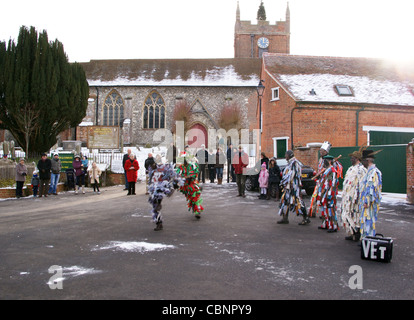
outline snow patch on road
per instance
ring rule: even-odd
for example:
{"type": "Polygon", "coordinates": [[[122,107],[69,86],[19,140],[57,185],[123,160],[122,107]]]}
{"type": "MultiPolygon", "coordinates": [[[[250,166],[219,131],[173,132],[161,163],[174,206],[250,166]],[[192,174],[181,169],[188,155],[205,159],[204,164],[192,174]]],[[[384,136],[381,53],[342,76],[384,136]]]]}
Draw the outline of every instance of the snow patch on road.
{"type": "Polygon", "coordinates": [[[105,246],[93,249],[94,251],[101,250],[110,250],[128,252],[136,252],[143,253],[155,251],[160,251],[177,248],[173,245],[168,245],[159,243],[137,242],[132,241],[128,242],[116,241],[111,241],[105,246]]]}

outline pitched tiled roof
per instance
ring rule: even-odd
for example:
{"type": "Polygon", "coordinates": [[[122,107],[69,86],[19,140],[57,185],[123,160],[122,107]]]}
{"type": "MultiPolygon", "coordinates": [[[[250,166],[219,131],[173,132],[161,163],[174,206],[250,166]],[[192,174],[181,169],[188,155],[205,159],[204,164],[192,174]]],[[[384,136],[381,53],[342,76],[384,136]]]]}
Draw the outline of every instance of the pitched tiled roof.
{"type": "Polygon", "coordinates": [[[264,54],[265,70],[287,90],[297,101],[318,102],[353,103],[363,103],[387,105],[405,105],[414,106],[414,69],[403,69],[379,59],[367,58],[355,58],[308,56],[300,56],[277,54],[264,54]],[[336,85],[349,86],[354,93],[350,96],[340,96],[335,89],[336,85]]]}
{"type": "Polygon", "coordinates": [[[153,59],[142,59],[140,60],[92,60],[87,63],[81,63],[85,71],[90,86],[258,86],[261,63],[260,59],[153,59]]]}

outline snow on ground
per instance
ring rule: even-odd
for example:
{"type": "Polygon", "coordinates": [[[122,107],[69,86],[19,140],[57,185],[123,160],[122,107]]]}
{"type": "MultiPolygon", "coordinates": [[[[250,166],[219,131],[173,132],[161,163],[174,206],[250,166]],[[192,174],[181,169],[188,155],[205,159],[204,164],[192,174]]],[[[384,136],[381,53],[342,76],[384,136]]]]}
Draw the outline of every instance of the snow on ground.
{"type": "Polygon", "coordinates": [[[140,242],[132,241],[127,242],[119,241],[110,241],[107,245],[93,249],[93,251],[102,250],[110,250],[128,252],[133,252],[144,253],[154,251],[160,251],[168,249],[172,249],[176,247],[173,245],[169,245],[157,243],[140,242]]]}

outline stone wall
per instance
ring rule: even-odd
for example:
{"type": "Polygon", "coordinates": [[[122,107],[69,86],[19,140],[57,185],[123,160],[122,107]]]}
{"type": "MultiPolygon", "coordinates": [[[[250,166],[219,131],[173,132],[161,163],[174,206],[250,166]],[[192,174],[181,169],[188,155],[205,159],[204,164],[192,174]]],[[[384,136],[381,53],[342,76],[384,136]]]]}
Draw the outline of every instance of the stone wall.
{"type": "MultiPolygon", "coordinates": [[[[142,146],[148,143],[152,146],[158,145],[160,142],[154,141],[153,136],[157,129],[143,129],[142,120],[144,103],[149,94],[155,91],[163,98],[165,104],[166,116],[166,129],[171,130],[173,126],[173,111],[177,102],[184,100],[192,106],[194,110],[199,111],[194,120],[195,123],[202,123],[207,129],[212,128],[218,122],[221,110],[225,104],[231,103],[235,103],[240,107],[243,120],[243,127],[247,129],[251,128],[255,121],[255,114],[251,111],[256,109],[257,99],[256,87],[197,87],[193,86],[179,87],[99,87],[98,90],[94,87],[90,87],[90,94],[94,98],[89,100],[87,114],[83,121],[86,122],[91,122],[95,125],[102,125],[102,110],[107,96],[115,89],[124,100],[124,118],[127,119],[127,124],[123,130],[123,139],[125,144],[142,146]],[[97,117],[98,123],[95,122],[97,117]]],[[[78,135],[80,140],[85,139],[81,129],[78,135]]]]}

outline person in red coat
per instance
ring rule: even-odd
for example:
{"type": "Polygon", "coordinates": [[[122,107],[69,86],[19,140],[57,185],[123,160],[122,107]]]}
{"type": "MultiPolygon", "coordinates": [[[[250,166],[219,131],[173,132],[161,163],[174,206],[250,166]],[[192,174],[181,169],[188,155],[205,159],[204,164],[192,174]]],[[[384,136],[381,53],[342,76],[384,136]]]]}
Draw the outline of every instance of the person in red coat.
{"type": "Polygon", "coordinates": [[[128,186],[128,194],[126,195],[135,195],[135,182],[136,184],[138,174],[137,173],[139,169],[139,164],[135,157],[135,155],[131,153],[128,160],[125,161],[125,163],[124,168],[127,176],[128,186]]]}
{"type": "Polygon", "coordinates": [[[244,169],[248,166],[249,162],[249,158],[248,156],[243,150],[242,146],[239,146],[239,151],[235,154],[233,159],[232,164],[235,170],[237,186],[238,186],[238,196],[242,196],[243,198],[247,197],[245,195],[245,189],[246,175],[243,174],[244,169]]]}

